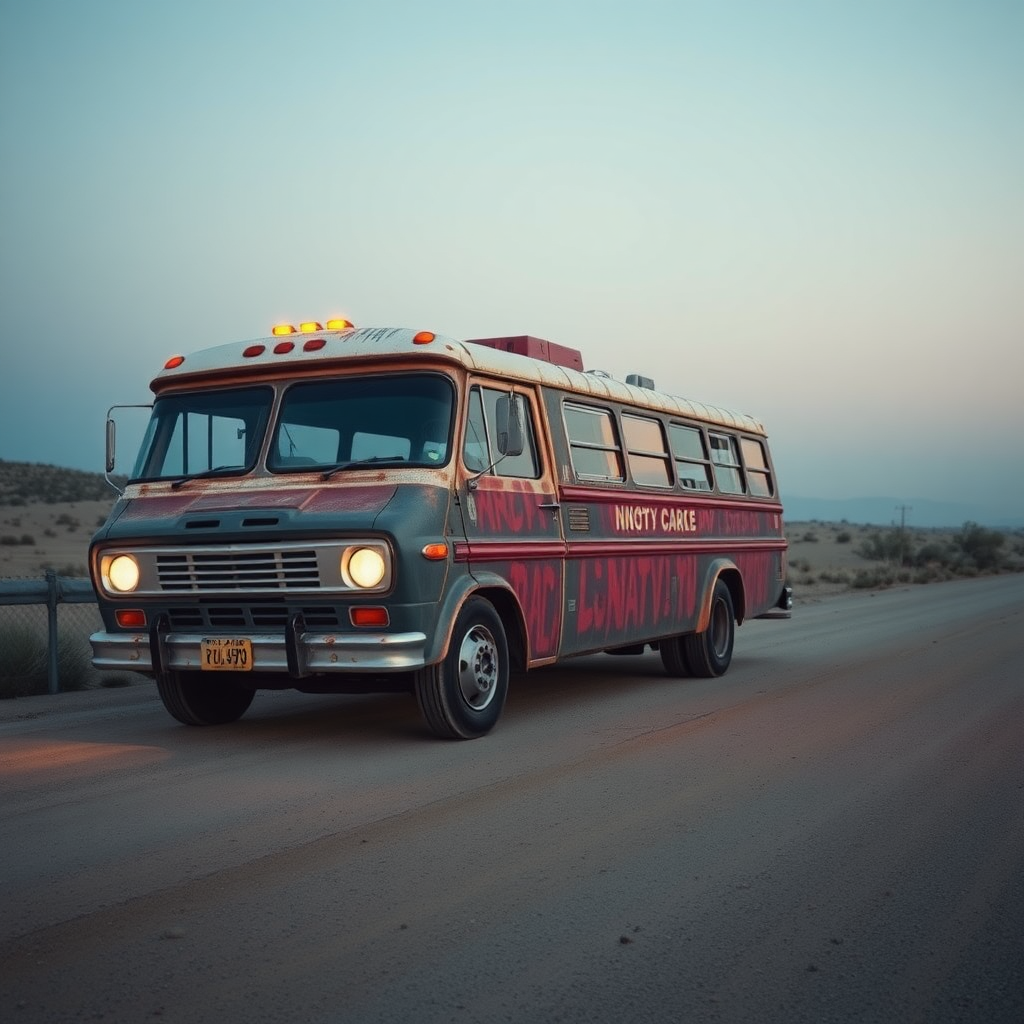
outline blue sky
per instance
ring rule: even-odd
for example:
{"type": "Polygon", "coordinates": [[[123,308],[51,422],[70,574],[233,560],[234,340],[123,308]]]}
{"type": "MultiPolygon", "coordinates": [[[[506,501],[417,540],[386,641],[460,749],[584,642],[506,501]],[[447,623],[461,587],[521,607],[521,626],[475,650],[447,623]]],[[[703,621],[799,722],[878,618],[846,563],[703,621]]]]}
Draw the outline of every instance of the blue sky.
{"type": "Polygon", "coordinates": [[[836,498],[878,495],[962,501],[1015,518],[1024,512],[1024,0],[515,2],[312,2],[0,0],[0,458],[102,470],[103,418],[109,404],[147,400],[149,382],[169,354],[265,334],[275,321],[345,315],[361,326],[407,326],[462,337],[529,333],[582,349],[587,367],[653,376],[661,390],[758,415],[768,428],[784,494],[836,498]]]}

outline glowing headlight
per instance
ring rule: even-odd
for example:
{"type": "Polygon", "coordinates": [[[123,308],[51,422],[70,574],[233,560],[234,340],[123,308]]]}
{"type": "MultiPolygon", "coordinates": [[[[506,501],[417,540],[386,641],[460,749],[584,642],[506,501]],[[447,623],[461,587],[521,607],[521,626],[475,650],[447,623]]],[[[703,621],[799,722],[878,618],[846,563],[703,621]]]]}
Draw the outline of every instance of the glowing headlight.
{"type": "Polygon", "coordinates": [[[370,589],[379,585],[384,578],[387,570],[384,554],[377,548],[358,548],[350,552],[343,567],[343,571],[355,586],[366,589],[370,589]]]}
{"type": "Polygon", "coordinates": [[[135,558],[130,555],[118,555],[111,559],[106,565],[104,574],[108,587],[113,591],[124,593],[132,592],[138,585],[140,578],[139,566],[135,558]]]}

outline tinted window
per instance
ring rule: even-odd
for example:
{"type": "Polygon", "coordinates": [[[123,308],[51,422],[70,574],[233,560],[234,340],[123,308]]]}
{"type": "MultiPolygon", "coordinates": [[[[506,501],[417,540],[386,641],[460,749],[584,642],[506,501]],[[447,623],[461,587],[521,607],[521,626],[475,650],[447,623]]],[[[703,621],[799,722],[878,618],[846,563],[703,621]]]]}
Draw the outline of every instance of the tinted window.
{"type": "Polygon", "coordinates": [[[663,428],[659,420],[631,415],[622,415],[622,425],[630,473],[635,483],[645,486],[668,487],[672,486],[672,477],[663,428]]]}
{"type": "Polygon", "coordinates": [[[570,454],[577,479],[621,481],[625,479],[622,452],[617,440],[613,416],[609,410],[568,404],[564,406],[565,421],[570,443],[570,454]]]}
{"type": "Polygon", "coordinates": [[[697,490],[712,490],[711,471],[702,433],[699,429],[672,422],[670,426],[671,447],[676,461],[676,473],[682,487],[697,490]]]}
{"type": "Polygon", "coordinates": [[[736,439],[729,435],[709,433],[715,478],[719,490],[725,493],[742,494],[744,490],[736,439]]]}
{"type": "Polygon", "coordinates": [[[396,459],[420,466],[444,465],[449,459],[454,391],[449,379],[437,374],[388,374],[297,383],[286,390],[271,443],[268,467],[278,472],[369,459],[396,459]]]}
{"type": "Polygon", "coordinates": [[[264,434],[273,398],[272,389],[261,387],[168,395],[157,399],[131,478],[146,480],[171,478],[219,471],[240,472],[253,468],[264,434]]]}
{"type": "Polygon", "coordinates": [[[763,444],[759,440],[748,438],[741,438],[741,449],[749,490],[752,495],[766,497],[772,496],[773,492],[771,476],[763,444]]]}
{"type": "Polygon", "coordinates": [[[463,447],[463,460],[469,472],[478,473],[488,470],[498,476],[535,479],[540,475],[530,405],[522,394],[515,394],[515,404],[523,432],[524,446],[521,455],[501,455],[497,442],[498,407],[499,399],[508,397],[508,390],[475,386],[470,390],[466,430],[463,447]]]}

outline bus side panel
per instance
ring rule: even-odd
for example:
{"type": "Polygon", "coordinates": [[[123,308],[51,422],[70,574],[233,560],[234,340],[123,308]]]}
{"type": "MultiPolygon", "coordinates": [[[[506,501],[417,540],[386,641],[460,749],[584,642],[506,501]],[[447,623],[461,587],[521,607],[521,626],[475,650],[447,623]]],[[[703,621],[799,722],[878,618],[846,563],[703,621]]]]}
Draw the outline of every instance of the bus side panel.
{"type": "Polygon", "coordinates": [[[476,488],[461,493],[467,540],[467,547],[456,546],[456,561],[468,561],[471,573],[486,572],[493,573],[507,582],[522,611],[528,634],[526,656],[528,662],[549,661],[558,656],[561,629],[563,544],[557,516],[551,507],[556,499],[552,489],[542,481],[485,476],[478,479],[476,488]]]}
{"type": "Polygon", "coordinates": [[[576,549],[570,556],[566,568],[566,614],[563,635],[563,654],[572,654],[634,644],[694,629],[698,610],[697,582],[702,573],[702,563],[711,560],[689,553],[597,556],[576,549]]]}
{"type": "Polygon", "coordinates": [[[713,561],[733,562],[742,577],[744,601],[735,611],[743,618],[759,614],[775,605],[781,585],[784,542],[779,535],[779,517],[773,508],[748,509],[722,499],[577,486],[561,488],[560,498],[567,527],[567,561],[565,583],[565,621],[562,654],[570,654],[640,643],[698,629],[702,595],[713,561]]]}

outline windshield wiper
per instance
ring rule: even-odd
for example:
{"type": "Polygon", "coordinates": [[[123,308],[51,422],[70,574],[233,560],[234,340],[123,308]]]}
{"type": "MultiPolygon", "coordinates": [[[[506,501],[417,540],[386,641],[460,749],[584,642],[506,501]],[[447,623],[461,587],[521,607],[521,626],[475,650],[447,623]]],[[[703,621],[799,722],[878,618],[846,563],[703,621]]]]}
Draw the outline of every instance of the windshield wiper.
{"type": "Polygon", "coordinates": [[[222,465],[208,470],[186,475],[176,479],[171,482],[171,489],[177,489],[189,481],[221,475],[229,471],[233,471],[234,473],[245,472],[246,467],[234,465],[222,465]]]}
{"type": "Polygon", "coordinates": [[[321,474],[321,480],[327,480],[335,474],[348,469],[376,463],[404,463],[408,461],[401,455],[391,455],[389,456],[375,456],[357,460],[353,460],[339,463],[325,470],[321,474]]]}

